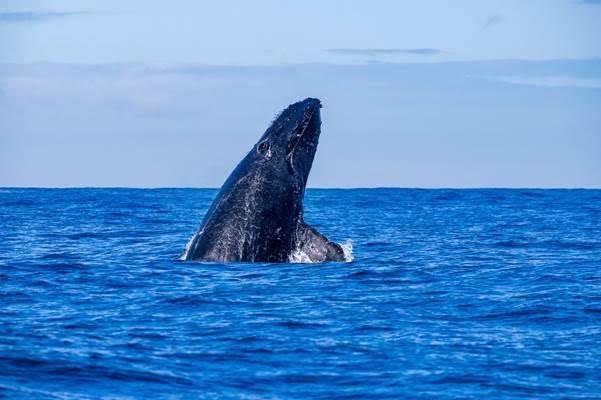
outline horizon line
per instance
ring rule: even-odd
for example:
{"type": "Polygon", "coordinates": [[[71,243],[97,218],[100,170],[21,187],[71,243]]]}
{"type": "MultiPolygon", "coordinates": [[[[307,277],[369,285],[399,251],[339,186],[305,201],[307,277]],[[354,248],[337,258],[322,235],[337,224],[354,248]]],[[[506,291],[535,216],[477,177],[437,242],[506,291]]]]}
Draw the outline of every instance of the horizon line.
{"type": "MultiPolygon", "coordinates": [[[[306,189],[313,190],[374,190],[389,189],[412,190],[601,190],[601,186],[597,187],[571,186],[530,186],[466,186],[462,187],[446,186],[350,186],[342,187],[320,186],[306,187],[306,189]]],[[[65,190],[93,189],[126,190],[220,190],[221,187],[170,186],[169,186],[0,186],[0,190],[23,189],[65,190]]]]}

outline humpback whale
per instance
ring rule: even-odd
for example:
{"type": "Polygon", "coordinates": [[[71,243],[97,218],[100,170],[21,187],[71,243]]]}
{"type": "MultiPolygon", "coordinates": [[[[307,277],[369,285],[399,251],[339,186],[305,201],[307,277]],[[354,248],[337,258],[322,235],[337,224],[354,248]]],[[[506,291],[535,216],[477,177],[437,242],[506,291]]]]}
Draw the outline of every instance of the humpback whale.
{"type": "Polygon", "coordinates": [[[271,125],[228,177],[206,214],[197,232],[187,244],[181,259],[226,262],[289,262],[294,254],[303,254],[303,259],[311,262],[332,261],[345,261],[344,251],[340,245],[329,240],[314,228],[303,221],[303,198],[306,185],[317,147],[321,129],[320,102],[317,98],[308,98],[289,106],[278,115],[271,125]]]}

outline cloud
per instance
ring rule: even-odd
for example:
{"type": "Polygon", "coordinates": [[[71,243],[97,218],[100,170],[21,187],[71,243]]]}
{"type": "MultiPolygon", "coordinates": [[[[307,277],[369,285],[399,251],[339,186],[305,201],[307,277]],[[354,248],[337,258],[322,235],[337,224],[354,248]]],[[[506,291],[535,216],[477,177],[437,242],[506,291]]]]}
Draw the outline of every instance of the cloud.
{"type": "Polygon", "coordinates": [[[601,187],[600,162],[597,149],[599,125],[596,110],[601,89],[560,89],[564,86],[601,86],[601,60],[497,61],[438,63],[387,63],[358,65],[306,64],[275,66],[227,66],[192,64],[60,64],[56,63],[0,64],[0,186],[199,186],[218,187],[267,127],[269,119],[285,105],[308,96],[321,97],[328,120],[310,182],[310,186],[590,186],[601,187]],[[416,174],[398,174],[400,169],[416,174]],[[510,83],[497,83],[496,78],[510,83]]]}
{"type": "Polygon", "coordinates": [[[411,48],[407,49],[391,48],[336,48],[334,49],[326,49],[325,51],[336,54],[345,55],[368,55],[372,56],[379,55],[405,54],[427,56],[437,55],[445,52],[441,50],[433,48],[411,48]]]}
{"type": "Polygon", "coordinates": [[[22,12],[0,12],[0,23],[14,23],[33,22],[48,21],[48,20],[64,18],[89,14],[92,14],[89,12],[80,11],[68,12],[43,12],[26,11],[22,12]]]}
{"type": "Polygon", "coordinates": [[[485,30],[490,28],[501,23],[505,19],[500,15],[496,14],[496,15],[489,16],[486,20],[481,30],[485,30]]]}
{"type": "Polygon", "coordinates": [[[595,78],[582,78],[570,76],[555,76],[535,77],[513,76],[505,76],[487,77],[483,76],[479,78],[510,84],[546,87],[569,88],[578,88],[601,89],[601,79],[595,78]]]}

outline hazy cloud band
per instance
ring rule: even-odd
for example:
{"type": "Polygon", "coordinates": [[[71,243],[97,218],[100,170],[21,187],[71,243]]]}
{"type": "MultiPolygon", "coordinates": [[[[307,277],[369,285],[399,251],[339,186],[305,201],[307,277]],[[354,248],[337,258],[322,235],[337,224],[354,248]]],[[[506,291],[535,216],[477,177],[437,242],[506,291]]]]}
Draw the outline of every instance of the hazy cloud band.
{"type": "Polygon", "coordinates": [[[35,22],[44,21],[82,15],[91,14],[90,12],[79,11],[71,12],[40,12],[27,11],[23,12],[0,12],[0,23],[12,23],[35,22]]]}
{"type": "Polygon", "coordinates": [[[410,48],[406,49],[396,48],[336,48],[332,49],[326,49],[326,52],[343,55],[381,55],[404,54],[417,55],[430,56],[445,53],[442,50],[434,48],[410,48]]]}

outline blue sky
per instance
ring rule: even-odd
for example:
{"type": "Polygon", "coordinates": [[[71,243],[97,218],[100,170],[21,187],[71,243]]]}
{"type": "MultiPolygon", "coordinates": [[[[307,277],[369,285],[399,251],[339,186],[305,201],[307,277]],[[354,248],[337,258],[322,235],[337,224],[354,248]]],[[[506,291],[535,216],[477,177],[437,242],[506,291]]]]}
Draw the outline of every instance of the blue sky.
{"type": "Polygon", "coordinates": [[[436,187],[601,187],[601,40],[601,2],[592,0],[363,2],[305,1],[210,2],[18,1],[0,3],[0,186],[219,186],[281,108],[308,95],[323,99],[323,132],[309,185],[321,187],[393,186],[436,187]]]}

